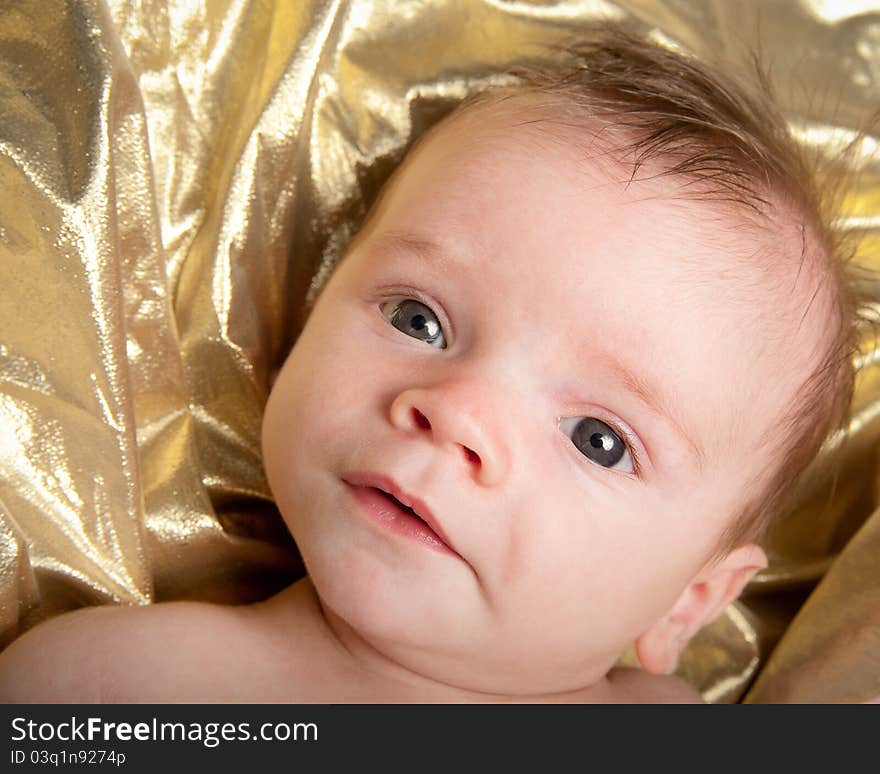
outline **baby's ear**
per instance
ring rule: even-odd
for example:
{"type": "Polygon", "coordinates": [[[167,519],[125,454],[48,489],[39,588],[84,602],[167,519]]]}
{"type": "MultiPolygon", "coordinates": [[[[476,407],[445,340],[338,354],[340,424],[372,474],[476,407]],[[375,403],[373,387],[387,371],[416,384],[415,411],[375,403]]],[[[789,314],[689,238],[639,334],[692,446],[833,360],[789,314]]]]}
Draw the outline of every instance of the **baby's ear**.
{"type": "Polygon", "coordinates": [[[707,565],[684,590],[668,613],[637,638],[634,647],[640,663],[646,671],[656,674],[667,674],[673,672],[677,666],[679,655],[692,636],[701,628],[718,617],[730,602],[737,598],[748,580],[757,572],[767,566],[767,559],[763,550],[755,544],[746,544],[732,551],[720,560],[707,565]]]}

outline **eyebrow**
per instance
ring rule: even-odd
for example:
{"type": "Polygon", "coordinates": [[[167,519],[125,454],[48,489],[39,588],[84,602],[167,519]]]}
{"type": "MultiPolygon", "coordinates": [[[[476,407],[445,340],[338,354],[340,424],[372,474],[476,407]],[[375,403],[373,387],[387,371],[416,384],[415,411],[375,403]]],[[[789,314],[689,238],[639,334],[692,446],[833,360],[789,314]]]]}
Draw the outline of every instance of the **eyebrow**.
{"type": "Polygon", "coordinates": [[[368,247],[372,249],[389,250],[399,252],[405,252],[416,257],[427,263],[435,263],[446,264],[451,263],[450,251],[437,243],[406,231],[398,230],[388,230],[377,236],[368,238],[367,243],[368,247]]]}
{"type": "Polygon", "coordinates": [[[656,415],[672,424],[682,439],[686,441],[698,466],[699,470],[703,470],[706,460],[705,452],[700,445],[695,442],[691,434],[687,432],[683,424],[672,409],[673,403],[669,400],[669,396],[646,381],[632,370],[628,369],[621,361],[609,353],[602,353],[597,356],[608,368],[621,386],[628,392],[637,398],[651,411],[656,415]]]}

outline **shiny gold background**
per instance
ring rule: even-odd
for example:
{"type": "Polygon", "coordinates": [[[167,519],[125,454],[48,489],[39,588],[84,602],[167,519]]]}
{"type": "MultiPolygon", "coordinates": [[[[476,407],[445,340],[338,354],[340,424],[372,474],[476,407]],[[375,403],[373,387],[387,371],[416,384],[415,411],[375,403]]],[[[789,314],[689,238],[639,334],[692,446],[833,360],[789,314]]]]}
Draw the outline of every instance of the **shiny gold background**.
{"type": "MultiPolygon", "coordinates": [[[[269,377],[303,323],[305,302],[360,223],[376,192],[412,139],[508,62],[537,56],[541,44],[569,34],[596,16],[626,19],[636,28],[686,50],[742,58],[757,43],[771,64],[783,107],[803,141],[827,153],[880,106],[880,8],[877,3],[820,0],[616,2],[464,0],[5,0],[0,6],[0,543],[0,644],[46,617],[87,604],[148,602],[185,597],[238,603],[264,596],[300,575],[302,566],[271,502],[261,465],[258,430],[269,377]]],[[[773,562],[723,618],[702,632],[686,653],[680,671],[712,701],[856,701],[880,694],[880,521],[877,507],[880,374],[867,339],[849,441],[830,440],[797,509],[780,522],[766,543],[773,562]]],[[[865,142],[859,186],[840,215],[865,236],[862,261],[880,265],[880,152],[865,142]]]]}

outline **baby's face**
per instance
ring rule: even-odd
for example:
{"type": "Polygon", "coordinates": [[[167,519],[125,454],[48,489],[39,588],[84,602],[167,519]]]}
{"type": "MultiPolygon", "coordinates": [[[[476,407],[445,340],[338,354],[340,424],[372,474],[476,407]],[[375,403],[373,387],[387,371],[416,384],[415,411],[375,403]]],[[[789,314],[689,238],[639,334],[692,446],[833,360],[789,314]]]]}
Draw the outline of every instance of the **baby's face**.
{"type": "Polygon", "coordinates": [[[673,182],[625,184],[534,127],[518,127],[507,113],[489,113],[445,124],[412,153],[325,289],[270,395],[264,426],[265,463],[274,494],[325,604],[378,649],[422,674],[474,690],[520,692],[563,690],[599,679],[637,636],[663,615],[707,561],[731,514],[776,461],[761,443],[805,374],[806,362],[785,359],[816,331],[766,331],[779,304],[753,269],[750,282],[732,283],[733,251],[751,256],[760,246],[756,237],[724,220],[717,207],[663,197],[673,182]],[[430,524],[410,516],[379,492],[381,488],[409,501],[430,524]]]}

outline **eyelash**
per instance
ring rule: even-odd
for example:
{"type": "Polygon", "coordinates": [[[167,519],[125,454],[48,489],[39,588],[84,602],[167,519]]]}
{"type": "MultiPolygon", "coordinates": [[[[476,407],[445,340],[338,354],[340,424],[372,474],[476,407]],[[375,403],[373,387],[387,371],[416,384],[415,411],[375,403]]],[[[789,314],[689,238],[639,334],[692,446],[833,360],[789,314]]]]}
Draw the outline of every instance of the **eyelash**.
{"type": "MultiPolygon", "coordinates": [[[[385,319],[382,308],[386,303],[396,299],[413,299],[423,304],[432,310],[438,317],[445,335],[451,340],[453,335],[452,325],[441,303],[416,288],[408,286],[391,286],[380,289],[381,300],[377,307],[381,316],[385,319]]],[[[609,426],[624,442],[632,460],[633,470],[631,474],[627,473],[623,475],[632,475],[641,479],[642,467],[640,455],[636,450],[636,444],[631,433],[625,430],[616,422],[604,416],[595,417],[609,426]]],[[[605,469],[611,472],[616,472],[610,469],[605,469]]]]}

